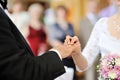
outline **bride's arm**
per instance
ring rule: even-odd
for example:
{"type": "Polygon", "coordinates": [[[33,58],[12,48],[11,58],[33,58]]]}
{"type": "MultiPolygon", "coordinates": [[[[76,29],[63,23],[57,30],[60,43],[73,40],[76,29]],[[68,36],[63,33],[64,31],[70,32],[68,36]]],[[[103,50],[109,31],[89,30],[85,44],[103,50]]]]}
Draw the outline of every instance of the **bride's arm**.
{"type": "Polygon", "coordinates": [[[79,69],[82,70],[82,71],[86,69],[88,65],[86,58],[80,53],[81,54],[78,54],[72,55],[73,61],[74,59],[74,62],[79,69]]]}
{"type": "Polygon", "coordinates": [[[89,68],[89,66],[90,68],[92,64],[93,66],[93,64],[95,60],[95,59],[99,53],[99,46],[98,46],[100,35],[102,32],[101,33],[102,29],[101,30],[102,26],[103,25],[101,25],[103,21],[103,19],[100,19],[96,24],[92,32],[87,44],[85,48],[84,47],[82,54],[79,46],[77,50],[77,48],[75,49],[76,51],[77,52],[72,55],[74,61],[76,65],[79,69],[81,71],[83,71],[89,68]]]}

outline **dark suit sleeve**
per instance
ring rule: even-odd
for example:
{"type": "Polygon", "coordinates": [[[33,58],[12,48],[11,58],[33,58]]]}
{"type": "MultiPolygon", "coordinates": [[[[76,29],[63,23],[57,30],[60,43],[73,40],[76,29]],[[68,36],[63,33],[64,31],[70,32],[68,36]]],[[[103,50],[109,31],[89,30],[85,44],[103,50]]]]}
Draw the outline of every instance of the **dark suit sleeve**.
{"type": "Polygon", "coordinates": [[[27,54],[26,53],[25,49],[20,48],[22,47],[17,46],[17,42],[14,37],[12,33],[11,34],[11,29],[9,23],[4,18],[2,14],[0,14],[0,80],[52,80],[57,77],[64,73],[65,72],[64,67],[59,57],[56,53],[51,51],[46,53],[40,57],[37,57],[35,58],[27,54]]]}

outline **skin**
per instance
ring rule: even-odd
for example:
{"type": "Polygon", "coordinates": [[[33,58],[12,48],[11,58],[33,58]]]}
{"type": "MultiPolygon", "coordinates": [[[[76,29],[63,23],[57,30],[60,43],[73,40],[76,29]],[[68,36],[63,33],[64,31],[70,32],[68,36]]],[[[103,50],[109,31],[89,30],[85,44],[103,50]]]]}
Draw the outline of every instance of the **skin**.
{"type": "Polygon", "coordinates": [[[98,12],[98,1],[94,0],[92,1],[88,1],[87,6],[87,11],[88,13],[91,12],[95,14],[99,13],[98,12]]]}
{"type": "Polygon", "coordinates": [[[22,3],[17,3],[13,5],[13,14],[18,14],[24,10],[23,7],[22,3]]]}
{"type": "Polygon", "coordinates": [[[34,29],[38,30],[42,27],[39,26],[43,25],[41,21],[40,20],[43,15],[42,16],[43,12],[43,7],[39,4],[35,3],[37,4],[32,4],[34,5],[30,6],[29,10],[30,20],[30,24],[34,29]]]}
{"type": "Polygon", "coordinates": [[[73,37],[67,36],[65,42],[66,44],[71,45],[74,47],[73,50],[72,54],[71,54],[73,59],[75,63],[81,70],[85,70],[86,69],[88,64],[87,65],[87,60],[85,58],[81,53],[81,43],[80,45],[79,40],[77,36],[73,37]]]}
{"type": "Polygon", "coordinates": [[[114,37],[118,39],[120,39],[120,34],[119,36],[120,32],[120,31],[116,31],[115,27],[116,28],[115,26],[118,25],[120,25],[119,20],[120,22],[120,0],[115,0],[117,5],[118,5],[119,8],[117,13],[109,18],[107,22],[108,26],[109,33],[114,37]],[[117,25],[113,24],[113,21],[117,22],[117,24],[115,24],[117,25]]]}
{"type": "MultiPolygon", "coordinates": [[[[65,42],[66,44],[74,46],[74,49],[72,54],[71,54],[73,59],[75,63],[79,68],[80,70],[84,70],[88,67],[88,63],[84,56],[81,54],[81,48],[78,38],[76,36],[74,37],[67,36],[65,42]]],[[[108,23],[108,30],[110,34],[114,37],[118,39],[120,39],[120,34],[119,36],[120,33],[120,32],[119,32],[114,29],[115,28],[115,24],[114,26],[113,21],[119,22],[120,20],[120,0],[115,0],[116,3],[119,7],[118,13],[117,13],[114,15],[108,18],[107,25],[108,23]]],[[[118,24],[119,26],[120,24],[120,23],[118,24]]]]}

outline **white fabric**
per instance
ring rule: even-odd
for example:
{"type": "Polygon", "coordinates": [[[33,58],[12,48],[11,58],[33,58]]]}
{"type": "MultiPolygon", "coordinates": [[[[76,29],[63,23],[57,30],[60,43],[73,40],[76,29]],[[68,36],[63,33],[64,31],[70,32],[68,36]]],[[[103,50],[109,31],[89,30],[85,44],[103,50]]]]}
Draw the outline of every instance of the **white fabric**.
{"type": "Polygon", "coordinates": [[[7,9],[3,9],[2,5],[0,3],[0,6],[5,12],[9,17],[10,15],[7,9]]]}
{"type": "Polygon", "coordinates": [[[88,41],[88,42],[82,53],[85,58],[87,59],[88,63],[88,67],[87,69],[92,65],[95,60],[95,59],[100,52],[103,58],[106,54],[114,53],[119,54],[120,52],[120,40],[119,40],[116,38],[110,35],[109,30],[108,32],[108,27],[107,22],[108,18],[103,18],[99,20],[96,24],[93,30],[89,40],[88,41]]]}
{"type": "Polygon", "coordinates": [[[66,73],[65,73],[59,77],[54,80],[73,80],[74,71],[73,68],[69,68],[65,67],[66,73]]]}
{"type": "Polygon", "coordinates": [[[0,3],[0,7],[3,9],[2,5],[0,3]]]}

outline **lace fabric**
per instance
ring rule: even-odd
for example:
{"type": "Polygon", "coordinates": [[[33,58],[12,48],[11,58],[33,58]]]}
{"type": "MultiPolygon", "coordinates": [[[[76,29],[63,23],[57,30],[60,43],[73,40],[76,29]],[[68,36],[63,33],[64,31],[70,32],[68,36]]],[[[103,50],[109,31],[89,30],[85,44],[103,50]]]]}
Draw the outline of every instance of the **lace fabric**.
{"type": "MultiPolygon", "coordinates": [[[[82,53],[84,57],[85,55],[86,60],[87,58],[88,63],[88,67],[87,69],[92,66],[94,62],[99,53],[103,56],[101,57],[103,57],[107,54],[111,53],[118,54],[120,53],[120,40],[114,39],[116,38],[110,35],[107,26],[108,28],[107,22],[108,18],[101,18],[96,24],[93,30],[86,46],[83,50],[82,53]]],[[[79,70],[81,71],[80,68],[79,70]]]]}

